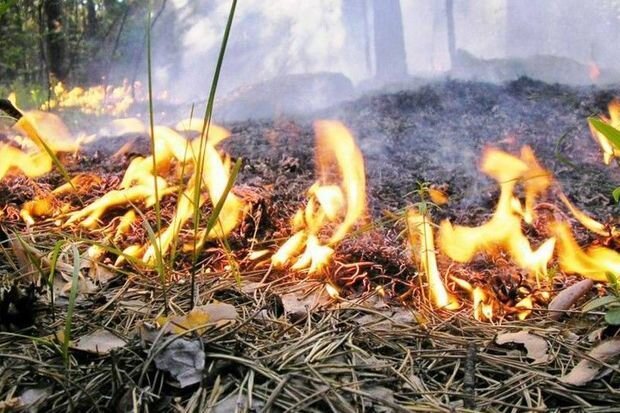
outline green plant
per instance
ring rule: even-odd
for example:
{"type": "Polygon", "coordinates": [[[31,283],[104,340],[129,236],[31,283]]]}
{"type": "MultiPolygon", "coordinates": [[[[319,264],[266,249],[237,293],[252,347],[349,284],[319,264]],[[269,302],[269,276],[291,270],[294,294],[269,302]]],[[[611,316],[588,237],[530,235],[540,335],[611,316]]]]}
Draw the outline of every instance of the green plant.
{"type": "MultiPolygon", "coordinates": [[[[598,118],[594,117],[589,117],[588,120],[591,126],[604,136],[615,149],[620,149],[620,131],[607,123],[598,118]]],[[[612,194],[613,198],[616,203],[620,202],[620,187],[618,187],[613,190],[612,194]]]]}
{"type": "Polygon", "coordinates": [[[603,308],[605,309],[605,321],[611,325],[620,325],[620,281],[616,275],[608,273],[607,275],[608,281],[608,287],[609,294],[602,297],[595,298],[586,304],[583,308],[583,312],[588,312],[603,308]]]}

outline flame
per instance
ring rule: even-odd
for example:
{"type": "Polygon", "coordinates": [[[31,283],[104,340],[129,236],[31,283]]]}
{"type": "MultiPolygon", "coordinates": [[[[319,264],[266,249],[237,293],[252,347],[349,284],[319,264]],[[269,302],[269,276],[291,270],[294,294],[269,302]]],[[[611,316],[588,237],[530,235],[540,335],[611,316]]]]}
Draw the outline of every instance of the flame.
{"type": "MultiPolygon", "coordinates": [[[[70,225],[77,223],[86,228],[93,229],[98,226],[101,218],[111,208],[134,206],[141,203],[146,207],[152,206],[168,194],[179,191],[178,187],[171,186],[167,179],[182,173],[192,173],[180,194],[175,213],[171,220],[170,225],[158,234],[154,245],[138,246],[130,246],[125,249],[124,254],[136,258],[142,258],[146,265],[153,265],[157,254],[165,255],[185,224],[191,217],[196,207],[200,207],[205,200],[210,199],[215,206],[224,195],[230,175],[230,161],[220,156],[214,145],[226,139],[230,134],[223,128],[213,125],[209,129],[208,139],[203,140],[199,138],[189,141],[177,132],[167,127],[159,126],[154,127],[154,146],[153,155],[134,158],[128,167],[118,188],[107,193],[82,209],[71,213],[65,224],[70,225]],[[201,194],[199,205],[194,206],[195,192],[199,180],[201,194]]],[[[220,238],[229,234],[239,222],[243,208],[243,203],[234,193],[228,193],[220,213],[217,225],[207,234],[203,232],[195,235],[203,242],[207,239],[220,238]]],[[[115,238],[120,238],[136,219],[135,212],[128,211],[121,220],[116,231],[115,238]]],[[[135,121],[131,121],[132,127],[136,126],[135,121]]]]}
{"type": "Polygon", "coordinates": [[[419,262],[427,277],[429,288],[429,294],[434,305],[439,308],[443,308],[453,310],[458,308],[459,304],[455,296],[449,293],[444,285],[437,266],[433,232],[429,217],[414,210],[409,210],[407,216],[407,223],[409,238],[412,247],[419,252],[419,262]]]}
{"type": "Polygon", "coordinates": [[[567,207],[574,217],[586,228],[592,232],[602,236],[610,236],[608,235],[617,236],[619,232],[614,228],[609,228],[597,221],[592,218],[585,213],[576,208],[568,199],[564,193],[560,192],[558,195],[561,200],[567,207]]]}
{"type": "Polygon", "coordinates": [[[26,152],[7,144],[0,144],[0,180],[12,170],[19,170],[25,175],[32,178],[42,176],[52,169],[52,159],[50,153],[55,154],[62,152],[76,152],[78,145],[72,139],[68,130],[60,118],[55,115],[48,113],[35,111],[27,112],[17,121],[13,127],[16,131],[26,137],[25,145],[31,145],[26,152]]]}
{"type": "Polygon", "coordinates": [[[531,295],[528,295],[528,296],[519,301],[515,306],[515,308],[520,309],[522,309],[517,313],[517,317],[521,320],[525,320],[532,312],[533,306],[533,300],[531,295]]]}
{"type": "Polygon", "coordinates": [[[477,286],[475,287],[470,283],[457,277],[451,276],[450,278],[461,288],[470,293],[472,300],[473,315],[475,319],[481,321],[488,320],[492,320],[494,315],[494,309],[496,305],[495,301],[492,296],[486,292],[484,288],[477,286]]]}
{"type": "Polygon", "coordinates": [[[521,218],[534,219],[534,207],[536,197],[549,186],[551,178],[538,164],[530,148],[526,147],[522,150],[520,159],[496,149],[487,149],[483,156],[482,171],[495,179],[500,184],[500,195],[494,214],[488,222],[478,227],[453,226],[447,219],[441,223],[439,233],[441,250],[456,262],[470,262],[479,251],[494,254],[499,249],[507,251],[518,265],[536,276],[547,274],[547,266],[553,255],[555,239],[550,237],[534,251],[529,241],[521,230],[521,218]],[[513,194],[519,179],[524,179],[526,198],[524,208],[513,194]]]}
{"type": "MultiPolygon", "coordinates": [[[[616,148],[607,138],[590,124],[591,134],[600,146],[603,152],[603,160],[605,165],[609,165],[613,159],[620,156],[620,148],[616,148]]],[[[613,127],[620,130],[620,100],[615,99],[608,104],[609,118],[601,115],[601,120],[613,127]]]]}
{"type": "Polygon", "coordinates": [[[87,88],[77,87],[67,90],[62,82],[57,83],[53,88],[54,98],[40,106],[42,110],[75,108],[86,114],[121,116],[126,114],[136,100],[134,97],[136,93],[140,96],[142,92],[141,84],[137,81],[132,88],[129,82],[125,81],[122,85],[118,86],[106,85],[99,85],[87,88]]]}
{"type": "Polygon", "coordinates": [[[593,83],[599,80],[601,73],[599,66],[593,61],[591,61],[588,65],[588,71],[589,77],[593,83]]]}
{"type": "Polygon", "coordinates": [[[333,246],[343,239],[363,215],[366,207],[365,177],[363,157],[351,134],[341,123],[334,121],[319,121],[315,123],[317,169],[319,178],[308,190],[308,201],[305,208],[298,211],[294,217],[292,225],[296,233],[279,248],[272,257],[272,264],[277,267],[289,265],[295,270],[308,269],[308,273],[315,273],[326,265],[334,252],[333,246]],[[328,224],[337,225],[326,241],[321,240],[319,234],[325,230],[328,224]],[[341,182],[333,183],[334,176],[338,176],[341,182]]]}
{"type": "Polygon", "coordinates": [[[551,226],[558,240],[558,258],[561,269],[568,273],[577,273],[581,275],[592,279],[596,281],[607,281],[606,273],[616,274],[620,273],[620,254],[608,248],[597,246],[591,247],[585,251],[580,248],[573,236],[567,223],[556,222],[551,226]]]}

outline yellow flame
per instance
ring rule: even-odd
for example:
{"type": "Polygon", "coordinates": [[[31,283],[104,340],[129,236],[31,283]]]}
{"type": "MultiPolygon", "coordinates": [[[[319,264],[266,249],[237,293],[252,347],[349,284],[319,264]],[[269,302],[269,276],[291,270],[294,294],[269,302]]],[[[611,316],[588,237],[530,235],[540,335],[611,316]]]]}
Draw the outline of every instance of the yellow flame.
{"type": "Polygon", "coordinates": [[[292,226],[296,233],[280,247],[272,257],[272,264],[277,267],[289,265],[295,270],[308,269],[309,273],[316,273],[327,264],[334,252],[333,246],[344,238],[364,214],[366,206],[365,177],[363,157],[351,134],[341,123],[333,121],[317,121],[315,125],[318,180],[308,190],[308,201],[305,208],[299,210],[292,219],[292,226]],[[328,224],[337,224],[336,228],[325,242],[320,239],[319,235],[328,224]],[[339,177],[339,182],[334,182],[335,177],[339,177]]]}
{"type": "Polygon", "coordinates": [[[427,216],[413,210],[408,210],[407,223],[410,242],[412,247],[418,251],[420,264],[427,278],[429,287],[429,294],[434,305],[439,308],[451,309],[457,309],[459,306],[458,300],[453,295],[449,293],[444,285],[437,266],[433,232],[430,220],[427,216]]]}
{"type": "Polygon", "coordinates": [[[48,151],[54,154],[61,152],[75,152],[79,146],[72,139],[70,133],[60,118],[52,114],[34,111],[35,112],[27,112],[15,123],[14,128],[20,133],[27,137],[34,146],[30,151],[26,152],[7,144],[0,144],[0,180],[12,170],[19,170],[25,175],[32,178],[42,176],[52,169],[52,159],[48,151]]]}
{"type": "Polygon", "coordinates": [[[84,113],[99,115],[106,114],[114,116],[120,116],[126,114],[127,112],[135,102],[134,96],[137,92],[139,99],[143,99],[141,87],[138,81],[134,86],[133,91],[129,82],[125,81],[122,85],[118,86],[106,85],[99,85],[87,88],[77,87],[67,90],[62,82],[57,83],[53,88],[54,97],[48,102],[44,103],[41,107],[42,111],[56,108],[64,109],[69,108],[77,109],[84,113]]]}
{"type": "Polygon", "coordinates": [[[616,274],[620,273],[620,254],[608,248],[596,246],[592,247],[585,251],[578,245],[572,234],[568,224],[559,222],[553,224],[552,228],[558,240],[558,258],[561,269],[568,273],[576,273],[592,279],[596,281],[607,281],[606,273],[616,274]]]}
{"type": "Polygon", "coordinates": [[[497,249],[503,249],[509,252],[514,261],[520,266],[536,276],[547,274],[547,265],[553,254],[555,240],[551,238],[545,241],[537,250],[533,250],[528,239],[524,235],[521,228],[521,216],[533,216],[533,208],[536,197],[549,185],[550,179],[537,164],[529,147],[522,152],[523,160],[496,149],[485,150],[481,169],[496,180],[500,186],[500,195],[493,217],[486,223],[477,227],[453,226],[447,219],[441,223],[439,233],[441,250],[454,260],[460,262],[470,262],[479,251],[494,254],[497,249]],[[530,178],[525,180],[526,190],[526,207],[521,209],[520,202],[513,194],[518,181],[525,176],[530,178]]]}
{"type": "Polygon", "coordinates": [[[559,196],[561,200],[567,207],[574,217],[586,228],[594,233],[604,236],[614,235],[612,236],[618,235],[617,229],[613,228],[607,228],[606,226],[592,218],[585,213],[581,211],[572,204],[568,199],[564,193],[560,192],[559,196]]]}
{"type": "MultiPolygon", "coordinates": [[[[606,165],[609,165],[613,159],[620,156],[620,148],[616,148],[606,137],[590,124],[591,134],[600,146],[603,152],[603,160],[606,165]]],[[[613,127],[620,130],[620,100],[614,100],[608,104],[609,118],[601,115],[601,120],[613,127]]]]}

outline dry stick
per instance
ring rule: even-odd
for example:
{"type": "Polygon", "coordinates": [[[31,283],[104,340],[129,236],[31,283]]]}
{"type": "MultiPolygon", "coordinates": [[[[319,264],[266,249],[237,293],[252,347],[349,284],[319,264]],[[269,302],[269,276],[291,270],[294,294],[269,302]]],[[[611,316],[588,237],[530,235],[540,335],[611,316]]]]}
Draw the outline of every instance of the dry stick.
{"type": "Polygon", "coordinates": [[[467,348],[467,350],[464,367],[463,389],[464,395],[464,407],[469,409],[476,410],[475,390],[476,384],[476,379],[475,370],[476,372],[477,347],[474,342],[470,342],[467,348]]]}

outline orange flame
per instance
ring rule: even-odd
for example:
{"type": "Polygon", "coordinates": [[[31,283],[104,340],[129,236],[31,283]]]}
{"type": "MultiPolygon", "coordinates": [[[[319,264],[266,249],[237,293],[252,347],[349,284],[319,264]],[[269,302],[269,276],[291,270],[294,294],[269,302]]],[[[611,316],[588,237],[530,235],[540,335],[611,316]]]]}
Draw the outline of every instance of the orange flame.
{"type": "Polygon", "coordinates": [[[341,123],[333,121],[319,121],[315,123],[316,143],[316,157],[319,180],[308,189],[309,199],[304,209],[298,211],[293,220],[293,227],[297,232],[279,248],[272,257],[272,264],[277,267],[291,265],[294,270],[308,269],[308,273],[315,273],[325,266],[334,252],[333,246],[344,238],[363,215],[366,207],[365,177],[363,157],[351,134],[341,123]],[[336,224],[336,227],[326,241],[322,241],[319,235],[329,224],[336,224]],[[335,175],[339,177],[340,183],[332,183],[335,175]]]}

